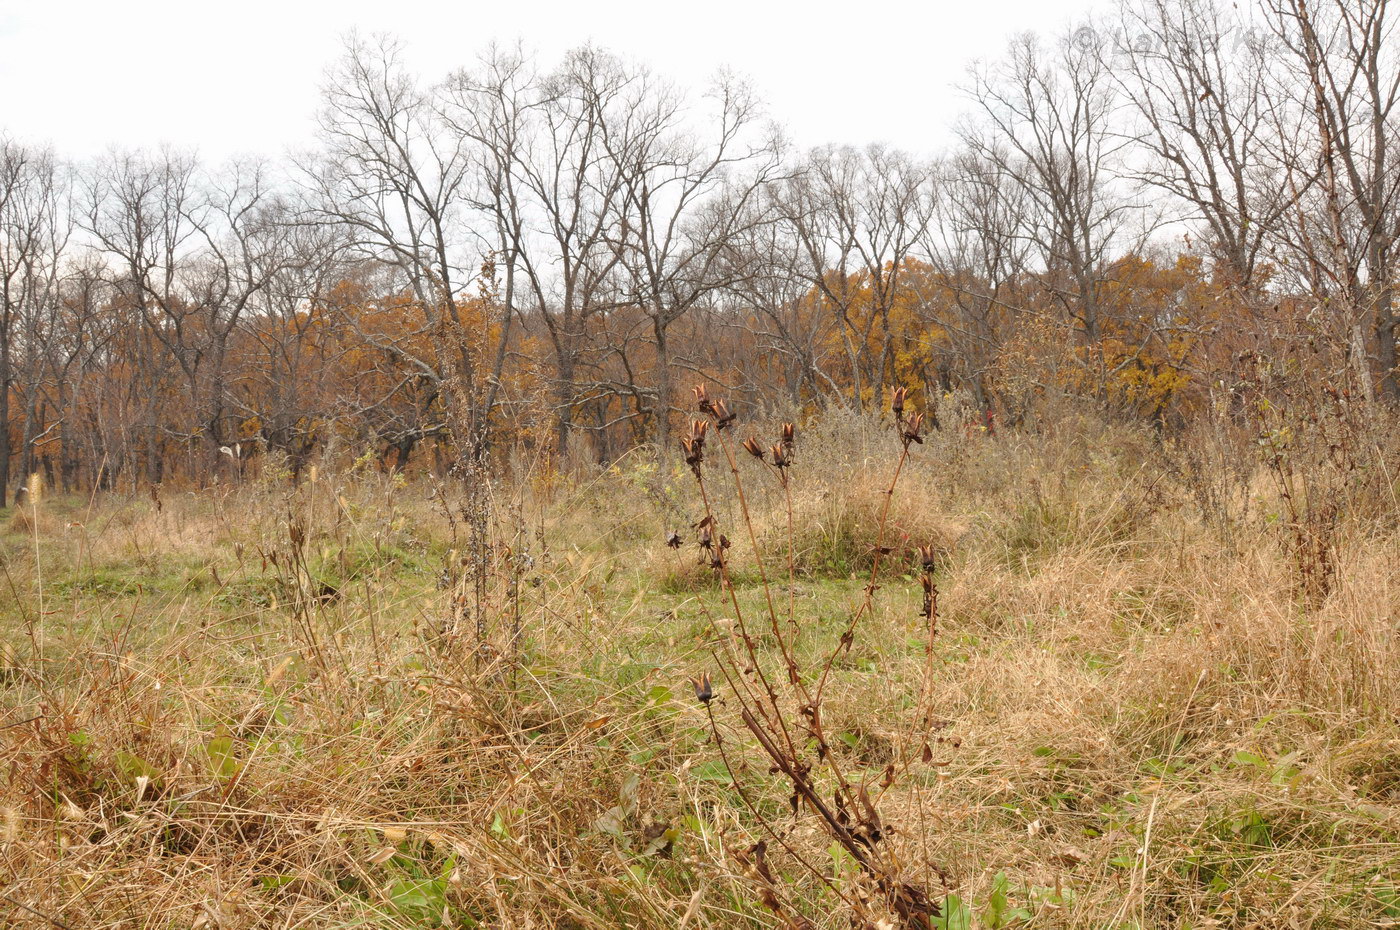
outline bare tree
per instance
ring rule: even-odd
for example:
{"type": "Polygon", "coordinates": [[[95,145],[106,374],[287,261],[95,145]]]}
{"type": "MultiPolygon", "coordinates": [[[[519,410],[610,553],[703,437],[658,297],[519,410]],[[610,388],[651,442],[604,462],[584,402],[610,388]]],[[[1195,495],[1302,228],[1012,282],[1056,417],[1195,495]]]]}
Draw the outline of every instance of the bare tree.
{"type": "Polygon", "coordinates": [[[477,201],[490,215],[490,232],[511,303],[527,322],[543,325],[554,359],[555,450],[564,452],[573,426],[579,364],[586,348],[588,319],[618,305],[615,277],[619,256],[610,244],[617,239],[622,195],[621,167],[609,157],[605,138],[636,99],[640,79],[615,56],[587,46],[569,53],[558,69],[541,75],[516,51],[492,50],[476,71],[458,73],[448,82],[445,108],[460,144],[478,146],[477,163],[483,168],[484,190],[477,201]]]}
{"type": "MultiPolygon", "coordinates": [[[[1388,15],[1388,0],[1270,0],[1267,7],[1278,43],[1284,48],[1292,81],[1274,89],[1281,99],[1295,93],[1298,109],[1307,114],[1312,132],[1299,138],[1289,150],[1293,167],[1300,173],[1315,164],[1316,197],[1301,199],[1285,230],[1315,293],[1324,296],[1350,342],[1367,355],[1379,372],[1381,392],[1390,399],[1400,398],[1400,377],[1397,373],[1395,287],[1397,238],[1400,234],[1400,157],[1393,143],[1400,126],[1400,62],[1393,48],[1393,24],[1388,15]]],[[[1362,382],[1367,393],[1372,389],[1369,370],[1362,382]]]]}
{"type": "Polygon", "coordinates": [[[962,151],[942,165],[936,220],[931,224],[924,249],[930,263],[937,272],[937,294],[923,296],[925,318],[941,328],[947,339],[947,357],[942,366],[943,376],[970,389],[980,407],[990,409],[993,403],[992,375],[1010,322],[1022,311],[1018,284],[1029,266],[1031,243],[1024,230],[1028,197],[1023,186],[1005,168],[1006,157],[990,158],[972,151],[962,151]]]}
{"type": "Polygon", "coordinates": [[[810,276],[802,272],[809,257],[792,224],[786,220],[787,206],[781,199],[781,184],[773,184],[753,207],[755,215],[729,243],[725,260],[735,266],[728,274],[733,305],[712,315],[716,327],[735,330],[752,345],[749,366],[763,376],[750,378],[755,392],[782,383],[784,394],[767,398],[794,409],[805,401],[829,398],[839,402],[845,392],[827,370],[828,343],[833,335],[833,321],[814,298],[810,276]]]}
{"type": "Polygon", "coordinates": [[[752,136],[762,115],[749,87],[725,76],[708,92],[718,111],[705,125],[714,127],[712,138],[702,139],[684,125],[688,112],[684,98],[668,88],[651,89],[625,114],[622,132],[609,132],[604,138],[610,157],[622,167],[622,218],[615,246],[621,257],[625,303],[640,307],[649,319],[655,358],[655,376],[652,437],[658,448],[665,448],[673,402],[673,351],[667,338],[671,326],[685,314],[733,285],[743,266],[726,260],[727,251],[748,225],[762,220],[753,207],[779,168],[780,145],[774,133],[752,136]]]}
{"type": "Polygon", "coordinates": [[[89,429],[99,406],[92,385],[101,377],[100,370],[108,360],[104,354],[115,330],[110,323],[113,316],[110,286],[104,267],[90,254],[67,265],[61,286],[60,309],[55,315],[45,343],[46,391],[57,420],[44,423],[46,432],[56,432],[59,454],[57,482],[67,492],[78,486],[80,468],[90,468],[90,485],[99,486],[109,458],[105,440],[96,429],[89,429]]]}
{"type": "Polygon", "coordinates": [[[933,212],[932,167],[901,152],[874,145],[866,149],[828,148],[815,150],[781,194],[785,215],[803,249],[802,274],[839,322],[841,338],[851,376],[851,404],[858,410],[893,381],[892,314],[908,259],[927,230],[933,212]]]}
{"type": "Polygon", "coordinates": [[[218,177],[208,177],[193,158],[165,151],[158,154],[118,153],[104,160],[88,180],[85,227],[110,262],[123,300],[138,314],[157,347],[180,369],[191,401],[192,421],[179,431],[156,410],[158,392],[152,389],[148,422],[148,478],[158,481],[160,470],[157,431],[172,433],[191,448],[201,437],[211,466],[220,462],[220,448],[232,442],[228,420],[227,358],[230,337],[274,271],[267,261],[283,228],[276,218],[266,170],[260,163],[234,164],[218,177]]]}
{"type": "Polygon", "coordinates": [[[294,477],[300,473],[324,436],[324,425],[338,413],[332,393],[337,385],[324,384],[325,375],[341,346],[334,336],[343,324],[327,303],[348,272],[342,260],[345,245],[340,227],[294,222],[292,208],[280,205],[269,221],[281,225],[280,233],[259,260],[266,268],[266,284],[240,327],[243,336],[239,361],[232,373],[239,387],[230,399],[242,418],[258,423],[258,436],[264,448],[286,456],[294,477]]]}
{"type": "Polygon", "coordinates": [[[67,206],[68,189],[65,173],[50,150],[30,148],[0,136],[0,506],[5,505],[9,485],[12,450],[10,446],[11,388],[19,373],[15,362],[21,362],[21,448],[23,472],[33,467],[33,452],[39,421],[37,409],[45,341],[59,311],[62,259],[71,231],[71,218],[67,206]]]}
{"type": "Polygon", "coordinates": [[[1266,37],[1229,16],[1212,0],[1149,0],[1144,4],[1125,3],[1119,8],[1123,35],[1132,38],[1120,47],[1100,47],[1101,53],[1112,55],[1119,88],[1136,118],[1124,127],[1131,140],[1146,149],[1146,162],[1128,169],[1146,183],[1169,194],[1185,207],[1189,218],[1201,224],[1218,273],[1249,295],[1255,290],[1257,269],[1284,214],[1311,182],[1305,173],[1293,188],[1284,183],[1275,156],[1281,114],[1268,111],[1272,101],[1265,91],[1272,64],[1266,37]]]}
{"type": "Polygon", "coordinates": [[[1016,180],[1027,196],[1026,231],[1044,271],[1043,285],[1087,346],[1096,351],[1101,342],[1103,326],[1100,291],[1117,253],[1134,247],[1145,236],[1144,211],[1123,187],[1125,152],[1129,144],[1115,128],[1121,101],[1104,57],[1082,31],[1062,36],[1048,46],[1032,35],[1014,40],[1003,63],[974,72],[971,91],[981,119],[965,127],[963,136],[970,149],[1016,180]]]}
{"type": "Polygon", "coordinates": [[[438,117],[431,92],[420,87],[403,66],[399,45],[385,37],[371,42],[353,37],[324,89],[324,107],[320,118],[323,153],[304,172],[314,219],[343,226],[352,245],[364,258],[392,266],[414,297],[421,324],[415,332],[392,335],[361,330],[360,337],[396,357],[434,392],[443,394],[452,431],[463,453],[473,459],[485,452],[491,391],[481,376],[481,356],[489,336],[485,326],[473,327],[463,306],[473,280],[471,255],[466,252],[470,174],[473,163],[462,137],[446,128],[438,117]],[[433,350],[427,355],[419,346],[426,340],[433,350]]]}

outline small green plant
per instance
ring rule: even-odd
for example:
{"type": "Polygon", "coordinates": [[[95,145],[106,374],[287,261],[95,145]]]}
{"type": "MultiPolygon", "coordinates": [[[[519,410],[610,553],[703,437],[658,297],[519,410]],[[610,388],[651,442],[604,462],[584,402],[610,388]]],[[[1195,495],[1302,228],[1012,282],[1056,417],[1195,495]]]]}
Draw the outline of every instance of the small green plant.
{"type": "Polygon", "coordinates": [[[956,894],[950,894],[944,899],[943,912],[931,920],[930,925],[935,930],[1003,930],[1031,920],[1034,915],[1033,908],[1014,904],[1012,898],[1021,898],[1033,903],[1046,903],[1058,907],[1067,902],[1065,890],[1040,888],[1028,889],[1013,889],[1005,873],[1000,871],[994,878],[992,887],[985,901],[980,904],[967,900],[956,894]]]}

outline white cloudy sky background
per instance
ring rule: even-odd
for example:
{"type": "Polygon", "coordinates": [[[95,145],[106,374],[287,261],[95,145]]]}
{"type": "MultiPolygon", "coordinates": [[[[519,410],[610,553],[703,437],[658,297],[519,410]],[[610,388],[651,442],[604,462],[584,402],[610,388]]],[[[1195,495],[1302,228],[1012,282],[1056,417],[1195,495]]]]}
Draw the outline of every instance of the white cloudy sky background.
{"type": "Polygon", "coordinates": [[[522,42],[549,59],[588,40],[636,59],[683,84],[700,85],[722,65],[750,78],[796,144],[884,142],[924,153],[943,148],[965,102],[955,90],[973,59],[997,56],[1013,32],[1061,30],[1093,8],[1092,0],[900,3],[883,0],[849,3],[704,2],[482,3],[409,0],[254,0],[232,3],[162,0],[0,0],[0,129],[29,142],[51,142],[62,153],[83,159],[112,146],[191,146],[215,160],[238,154],[275,155],[310,143],[321,82],[349,30],[392,32],[403,40],[410,63],[425,77],[436,78],[469,61],[489,41],[522,42]]]}

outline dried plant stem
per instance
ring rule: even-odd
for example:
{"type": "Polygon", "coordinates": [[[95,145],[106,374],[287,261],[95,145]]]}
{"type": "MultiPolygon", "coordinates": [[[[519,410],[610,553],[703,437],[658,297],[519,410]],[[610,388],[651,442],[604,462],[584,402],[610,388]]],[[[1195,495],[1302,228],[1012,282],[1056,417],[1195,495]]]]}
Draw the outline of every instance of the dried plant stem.
{"type": "Polygon", "coordinates": [[[871,609],[885,550],[884,542],[890,507],[901,473],[910,453],[907,442],[901,452],[889,484],[883,492],[884,496],[878,523],[876,542],[869,579],[864,589],[864,596],[857,608],[851,612],[851,618],[836,647],[825,661],[815,697],[820,701],[829,678],[830,672],[840,654],[849,649],[853,641],[855,628],[866,613],[871,609]]]}
{"type": "MultiPolygon", "coordinates": [[[[781,775],[793,790],[790,799],[794,816],[804,807],[816,814],[824,831],[870,881],[907,930],[926,927],[939,910],[922,887],[905,881],[889,845],[880,845],[889,833],[871,799],[864,777],[853,783],[823,733],[822,696],[836,659],[851,646],[859,620],[870,612],[882,567],[892,499],[913,443],[921,443],[922,413],[903,414],[905,391],[895,392],[891,404],[902,447],[881,506],[874,557],[862,599],[853,609],[840,641],[823,663],[815,692],[810,689],[796,656],[795,524],[788,473],[794,429],[785,423],[781,442],[765,450],[752,436],[742,444],[749,454],[771,464],[782,486],[786,511],[789,600],[786,632],[782,623],[734,450],[722,433],[735,417],[723,399],[711,399],[703,386],[695,388],[698,408],[713,419],[695,421],[682,445],[700,491],[705,516],[699,524],[701,550],[709,555],[734,608],[742,649],[738,655],[732,644],[712,654],[734,695],[739,718],[770,763],[770,772],[781,775]],[[730,472],[741,516],[752,548],[776,646],[798,706],[788,711],[768,673],[743,613],[726,553],[730,541],[719,530],[703,469],[706,436],[711,425],[730,472]],[[794,730],[809,737],[801,749],[793,737],[794,730]],[[762,692],[761,696],[747,679],[754,675],[762,692]]],[[[711,705],[714,695],[707,672],[692,680],[698,700],[705,703],[722,761],[737,786],[739,772],[724,745],[711,705]]],[[[762,843],[747,852],[763,883],[762,900],[779,918],[788,920],[765,862],[762,843]]],[[[760,827],[782,840],[780,833],[740,787],[740,796],[760,827]]],[[[931,576],[925,575],[925,615],[932,621],[931,576]]],[[[781,845],[809,870],[813,867],[784,840],[781,845]]],[[[883,787],[888,788],[897,774],[890,765],[883,787]]],[[[860,915],[868,902],[848,900],[860,915]]],[[[931,571],[931,555],[925,555],[925,571],[931,571]]]]}
{"type": "Polygon", "coordinates": [[[800,633],[796,620],[796,610],[795,599],[796,593],[795,570],[795,532],[794,517],[790,483],[785,473],[776,468],[784,491],[787,523],[787,550],[789,611],[788,622],[791,633],[794,638],[792,645],[794,652],[797,646],[797,639],[800,633]]]}
{"type": "MultiPolygon", "coordinates": [[[[719,431],[718,435],[732,475],[743,518],[753,551],[769,614],[770,627],[783,658],[790,682],[798,691],[805,703],[810,700],[800,676],[796,661],[790,645],[780,629],[778,616],[764,565],[763,552],[757,537],[737,463],[730,444],[725,440],[723,431],[719,431]]],[[[789,534],[789,567],[791,572],[791,550],[792,538],[789,534]]]]}
{"type": "MultiPolygon", "coordinates": [[[[736,792],[757,823],[785,849],[797,862],[814,875],[820,882],[833,891],[844,900],[849,900],[845,894],[823,873],[789,843],[785,836],[772,827],[768,819],[761,814],[738,780],[733,779],[736,792]]],[[[711,731],[725,767],[732,774],[736,769],[725,750],[724,739],[713,712],[712,703],[705,704],[711,731]]],[[[724,674],[731,687],[736,686],[729,672],[726,668],[724,674]]],[[[750,714],[748,719],[753,719],[750,714]]]]}
{"type": "MultiPolygon", "coordinates": [[[[754,671],[766,694],[769,707],[764,708],[762,701],[755,701],[766,719],[781,732],[791,751],[796,754],[796,748],[786,722],[776,690],[758,661],[756,647],[745,620],[729,570],[721,534],[716,536],[712,543],[723,586],[728,594],[735,613],[735,620],[750,660],[749,667],[754,671]]],[[[697,468],[696,474],[706,517],[713,527],[717,525],[712,504],[702,475],[697,468]]]]}

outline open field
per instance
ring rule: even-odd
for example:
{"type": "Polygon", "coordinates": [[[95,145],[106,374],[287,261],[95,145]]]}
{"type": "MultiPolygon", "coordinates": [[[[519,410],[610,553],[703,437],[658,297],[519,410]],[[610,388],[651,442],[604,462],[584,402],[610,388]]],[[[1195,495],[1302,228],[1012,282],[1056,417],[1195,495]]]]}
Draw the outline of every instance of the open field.
{"type": "Polygon", "coordinates": [[[0,71],[15,87],[0,118],[0,930],[730,930],[1400,930],[1400,0],[1066,0],[993,6],[872,2],[816,13],[786,4],[373,3],[187,4],[66,2],[0,5],[0,71]]]}
{"type": "Polygon", "coordinates": [[[485,494],[369,472],[313,472],[296,485],[270,474],[239,487],[91,500],[41,495],[4,516],[0,697],[0,925],[18,927],[576,927],[897,926],[901,924],[808,806],[789,807],[790,785],[755,743],[714,653],[744,656],[735,614],[749,619],[760,667],[816,669],[836,650],[822,712],[834,759],[811,770],[824,797],[833,771],[873,787],[890,862],[940,904],[935,927],[1368,927],[1400,923],[1400,539],[1392,518],[1343,518],[1331,543],[1336,566],[1325,592],[1301,590],[1276,488],[1260,473],[1202,478],[1186,448],[1086,419],[1067,419],[1045,434],[942,430],[913,448],[891,503],[881,579],[846,651],[837,648],[880,550],[879,511],[900,444],[886,426],[834,415],[798,434],[792,477],[794,583],[788,584],[786,500],[770,468],[742,459],[743,504],[714,445],[703,469],[717,522],[734,539],[725,570],[733,595],[697,557],[698,487],[683,463],[668,471],[639,454],[577,476],[541,475],[520,461],[485,494]],[[939,624],[929,652],[914,545],[932,546],[939,624]],[[768,595],[796,634],[766,633],[768,595]],[[697,702],[689,677],[714,674],[715,701],[697,702]],[[874,787],[897,761],[902,777],[887,790],[874,787]],[[766,837],[771,850],[759,869],[751,845],[766,837]]]}

